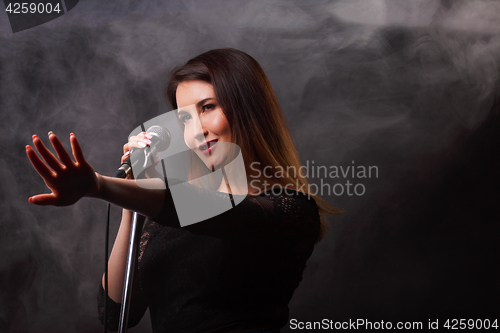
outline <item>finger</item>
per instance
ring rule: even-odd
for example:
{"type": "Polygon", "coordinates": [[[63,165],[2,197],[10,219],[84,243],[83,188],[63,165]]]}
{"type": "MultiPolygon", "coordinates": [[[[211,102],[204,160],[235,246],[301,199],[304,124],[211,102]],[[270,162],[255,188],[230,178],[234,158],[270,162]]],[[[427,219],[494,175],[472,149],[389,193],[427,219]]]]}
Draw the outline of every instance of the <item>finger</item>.
{"type": "Polygon", "coordinates": [[[53,155],[53,153],[48,150],[42,141],[38,136],[34,135],[33,138],[33,143],[38,152],[50,168],[57,172],[58,171],[62,168],[62,166],[58,159],[53,155]]]}
{"type": "Polygon", "coordinates": [[[84,156],[80,145],[76,137],[72,132],[70,135],[70,140],[72,148],[73,155],[77,163],[85,163],[88,161],[86,161],[84,156]]]}
{"type": "Polygon", "coordinates": [[[148,139],[144,137],[144,133],[142,133],[136,136],[133,136],[129,138],[128,147],[129,149],[134,148],[140,148],[140,149],[144,148],[149,144],[152,142],[148,139]]]}
{"type": "Polygon", "coordinates": [[[146,147],[147,145],[144,141],[140,140],[136,140],[134,141],[129,141],[128,145],[129,149],[136,148],[137,148],[141,149],[146,147]]]}
{"type": "Polygon", "coordinates": [[[26,153],[35,170],[36,170],[43,179],[48,179],[53,177],[53,173],[51,169],[47,167],[47,166],[40,158],[32,148],[28,145],[26,147],[26,153]]]}
{"type": "Polygon", "coordinates": [[[124,163],[127,158],[129,158],[130,152],[131,151],[127,151],[121,158],[121,163],[124,163]]]}
{"type": "Polygon", "coordinates": [[[146,132],[141,132],[136,135],[132,136],[129,137],[129,142],[134,141],[136,141],[144,139],[144,138],[146,134],[146,132]]]}
{"type": "Polygon", "coordinates": [[[152,136],[151,135],[146,133],[147,132],[142,132],[135,136],[131,136],[129,139],[129,148],[143,148],[150,144],[151,144],[150,138],[151,140],[152,136]]]}
{"type": "Polygon", "coordinates": [[[55,205],[57,204],[57,200],[55,196],[51,193],[49,194],[41,194],[33,196],[29,198],[29,202],[36,205],[55,205]]]}
{"type": "Polygon", "coordinates": [[[56,135],[51,131],[50,133],[49,131],[49,139],[51,142],[58,156],[62,163],[63,164],[67,166],[70,165],[74,164],[74,163],[69,154],[63,146],[62,144],[56,135]]]}
{"type": "Polygon", "coordinates": [[[125,144],[124,143],[123,149],[123,153],[125,154],[130,151],[130,148],[128,142],[125,144]]]}
{"type": "Polygon", "coordinates": [[[145,148],[147,145],[148,144],[143,141],[137,141],[136,144],[139,148],[145,148]]]}

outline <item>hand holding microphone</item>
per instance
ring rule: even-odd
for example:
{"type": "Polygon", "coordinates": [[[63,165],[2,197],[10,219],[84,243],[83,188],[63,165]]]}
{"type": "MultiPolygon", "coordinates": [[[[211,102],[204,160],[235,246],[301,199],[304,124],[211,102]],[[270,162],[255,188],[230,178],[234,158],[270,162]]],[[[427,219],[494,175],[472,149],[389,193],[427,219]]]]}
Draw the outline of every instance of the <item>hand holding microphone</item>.
{"type": "Polygon", "coordinates": [[[130,137],[128,142],[123,145],[123,154],[121,158],[121,166],[116,172],[114,177],[121,178],[129,179],[133,179],[133,175],[132,171],[131,164],[130,154],[144,148],[152,143],[152,135],[145,132],[142,132],[137,135],[130,137]]]}
{"type": "MultiPolygon", "coordinates": [[[[157,153],[165,150],[169,147],[171,139],[170,132],[162,126],[154,125],[149,128],[146,132],[139,133],[138,135],[130,137],[128,142],[123,147],[124,154],[121,159],[122,165],[116,172],[115,177],[120,178],[131,178],[132,173],[134,170],[135,176],[143,172],[141,171],[147,170],[148,176],[152,176],[155,171],[154,168],[158,161],[154,159],[157,153]]],[[[157,174],[153,176],[162,176],[157,174]]]]}

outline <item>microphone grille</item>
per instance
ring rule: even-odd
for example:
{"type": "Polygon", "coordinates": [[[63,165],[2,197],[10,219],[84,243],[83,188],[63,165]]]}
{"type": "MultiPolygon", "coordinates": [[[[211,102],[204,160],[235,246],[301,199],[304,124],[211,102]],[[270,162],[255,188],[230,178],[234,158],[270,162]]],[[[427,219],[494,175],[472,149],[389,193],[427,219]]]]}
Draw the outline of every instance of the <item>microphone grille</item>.
{"type": "Polygon", "coordinates": [[[149,127],[146,132],[150,134],[158,140],[157,149],[157,151],[163,151],[167,149],[169,147],[171,138],[170,132],[165,128],[159,125],[154,125],[150,127],[149,127]]]}

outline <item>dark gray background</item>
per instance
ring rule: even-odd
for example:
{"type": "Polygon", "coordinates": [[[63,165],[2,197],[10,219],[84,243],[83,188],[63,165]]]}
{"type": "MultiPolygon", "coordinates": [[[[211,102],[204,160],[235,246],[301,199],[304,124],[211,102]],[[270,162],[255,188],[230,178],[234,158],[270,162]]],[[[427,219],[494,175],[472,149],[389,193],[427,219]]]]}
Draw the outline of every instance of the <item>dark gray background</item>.
{"type": "MultiPolygon", "coordinates": [[[[377,165],[379,178],[350,180],[367,186],[364,196],[324,196],[328,202],[346,211],[344,215],[330,218],[331,231],[310,258],[303,280],[290,305],[291,317],[303,321],[324,319],[423,320],[442,318],[491,318],[499,316],[498,259],[499,223],[499,110],[493,106],[499,90],[500,5],[499,1],[403,0],[275,1],[105,1],[81,1],[71,12],[42,26],[12,34],[5,11],[0,16],[0,166],[2,173],[0,200],[0,332],[95,332],[102,329],[96,318],[96,294],[103,267],[105,203],[87,198],[68,208],[38,207],[28,203],[28,196],[46,191],[45,186],[26,158],[24,148],[34,132],[44,139],[51,129],[67,143],[72,130],[81,142],[86,156],[98,172],[109,175],[115,172],[127,134],[141,123],[169,110],[161,96],[167,70],[206,50],[222,47],[236,47],[254,56],[268,74],[291,127],[303,163],[314,160],[316,165],[377,165]]],[[[147,317],[134,332],[148,332],[149,324],[147,317]]],[[[119,209],[113,212],[113,236],[118,226],[119,209]]],[[[326,179],[331,185],[347,179],[326,179]]]]}

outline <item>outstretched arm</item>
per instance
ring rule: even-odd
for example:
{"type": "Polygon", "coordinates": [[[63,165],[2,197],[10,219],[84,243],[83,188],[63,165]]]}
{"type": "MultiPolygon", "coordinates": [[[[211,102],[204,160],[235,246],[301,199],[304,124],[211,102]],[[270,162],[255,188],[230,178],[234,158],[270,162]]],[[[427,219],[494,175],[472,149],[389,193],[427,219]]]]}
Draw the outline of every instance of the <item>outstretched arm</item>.
{"type": "Polygon", "coordinates": [[[34,150],[30,145],[26,146],[26,153],[36,171],[40,174],[52,193],[34,195],[28,199],[32,204],[43,205],[68,206],[75,203],[84,196],[99,198],[119,206],[139,213],[150,218],[157,216],[162,207],[165,193],[163,181],[156,179],[146,179],[141,181],[149,184],[147,186],[139,186],[132,180],[114,178],[101,175],[95,172],[90,164],[85,159],[81,148],[75,135],[71,132],[70,139],[74,161],[65,149],[56,135],[50,132],[49,139],[56,153],[57,157],[49,151],[38,136],[34,135],[33,140],[34,150]],[[37,150],[40,156],[36,154],[37,150]]]}

